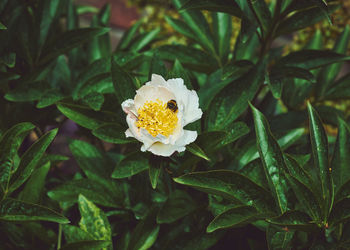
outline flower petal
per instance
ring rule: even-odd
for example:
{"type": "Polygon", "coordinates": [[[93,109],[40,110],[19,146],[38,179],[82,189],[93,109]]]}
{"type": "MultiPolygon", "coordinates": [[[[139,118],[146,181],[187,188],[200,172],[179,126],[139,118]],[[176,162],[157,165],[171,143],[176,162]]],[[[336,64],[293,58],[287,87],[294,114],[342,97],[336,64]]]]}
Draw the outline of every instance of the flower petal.
{"type": "Polygon", "coordinates": [[[183,134],[176,142],[176,145],[179,146],[184,146],[189,144],[195,141],[197,137],[197,131],[183,130],[184,133],[183,134]]]}
{"type": "Polygon", "coordinates": [[[176,145],[168,144],[164,144],[160,142],[156,142],[148,149],[149,151],[156,155],[167,157],[172,155],[175,151],[181,152],[185,151],[185,147],[184,146],[180,147],[176,145]]]}
{"type": "Polygon", "coordinates": [[[141,107],[143,106],[146,101],[155,101],[158,99],[164,103],[168,103],[167,102],[172,99],[175,99],[175,95],[165,87],[161,86],[152,86],[147,85],[143,86],[138,90],[134,100],[135,100],[135,109],[137,110],[141,107]]]}

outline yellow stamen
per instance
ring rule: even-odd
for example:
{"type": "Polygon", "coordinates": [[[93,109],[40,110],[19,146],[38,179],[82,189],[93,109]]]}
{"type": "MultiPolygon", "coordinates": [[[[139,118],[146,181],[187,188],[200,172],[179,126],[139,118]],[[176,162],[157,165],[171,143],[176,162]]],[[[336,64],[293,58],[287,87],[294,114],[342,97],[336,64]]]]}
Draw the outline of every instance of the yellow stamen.
{"type": "Polygon", "coordinates": [[[155,101],[149,101],[145,102],[143,106],[138,109],[138,119],[136,122],[136,126],[139,128],[143,128],[147,130],[153,137],[158,136],[156,135],[161,134],[167,137],[173,132],[178,122],[177,111],[175,112],[167,108],[167,103],[164,103],[158,99],[155,101]]]}

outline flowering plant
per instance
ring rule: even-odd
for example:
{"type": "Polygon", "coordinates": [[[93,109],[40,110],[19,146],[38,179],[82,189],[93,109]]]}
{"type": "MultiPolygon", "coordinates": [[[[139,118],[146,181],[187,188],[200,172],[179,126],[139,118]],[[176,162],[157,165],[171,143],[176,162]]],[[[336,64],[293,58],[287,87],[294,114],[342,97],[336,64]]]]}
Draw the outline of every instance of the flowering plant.
{"type": "Polygon", "coordinates": [[[143,144],[141,148],[142,151],[149,151],[156,155],[165,156],[171,156],[175,151],[182,152],[185,150],[185,145],[191,143],[197,139],[197,132],[182,129],[184,126],[201,118],[202,112],[199,106],[199,99],[197,93],[193,90],[188,90],[181,78],[170,79],[166,81],[162,76],[156,74],[152,74],[152,79],[139,89],[134,99],[128,99],[122,103],[122,107],[127,116],[126,120],[129,127],[125,133],[127,137],[133,137],[142,142],[143,144]]]}

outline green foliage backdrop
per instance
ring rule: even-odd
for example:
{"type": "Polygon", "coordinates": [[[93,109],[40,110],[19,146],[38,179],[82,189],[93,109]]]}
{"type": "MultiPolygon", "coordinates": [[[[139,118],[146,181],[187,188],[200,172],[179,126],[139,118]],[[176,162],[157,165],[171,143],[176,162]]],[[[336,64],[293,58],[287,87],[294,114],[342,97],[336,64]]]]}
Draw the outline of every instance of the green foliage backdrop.
{"type": "Polygon", "coordinates": [[[141,28],[142,20],[135,23],[123,35],[116,48],[111,47],[109,31],[110,6],[106,5],[97,12],[92,8],[77,5],[71,0],[1,0],[0,8],[0,249],[116,249],[120,250],[159,249],[350,249],[350,130],[348,113],[336,108],[335,102],[350,98],[350,74],[348,69],[350,29],[347,25],[329,50],[324,49],[322,34],[318,29],[304,47],[285,53],[292,34],[325,19],[332,25],[332,13],[340,7],[341,2],[330,0],[173,0],[171,4],[178,11],[179,17],[165,16],[164,20],[188,43],[158,43],[167,39],[159,27],[147,32],[141,28]],[[185,152],[163,157],[140,151],[140,142],[125,136],[127,125],[120,103],[135,96],[135,91],[151,78],[153,72],[167,78],[183,78],[187,88],[197,91],[203,118],[185,127],[198,132],[198,139],[187,146],[185,152]],[[81,29],[78,15],[92,11],[91,27],[81,29]],[[232,47],[232,38],[235,32],[232,17],[240,20],[239,34],[232,47]],[[67,152],[58,149],[62,140],[67,152]]]}

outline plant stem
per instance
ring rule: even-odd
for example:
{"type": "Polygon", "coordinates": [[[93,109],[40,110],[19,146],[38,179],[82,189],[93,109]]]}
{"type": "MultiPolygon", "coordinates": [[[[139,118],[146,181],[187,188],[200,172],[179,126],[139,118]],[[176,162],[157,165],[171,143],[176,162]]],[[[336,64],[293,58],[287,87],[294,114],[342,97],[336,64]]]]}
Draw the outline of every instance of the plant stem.
{"type": "Polygon", "coordinates": [[[59,223],[58,237],[57,244],[57,250],[59,250],[61,248],[61,244],[62,232],[62,225],[63,224],[59,223]]]}

